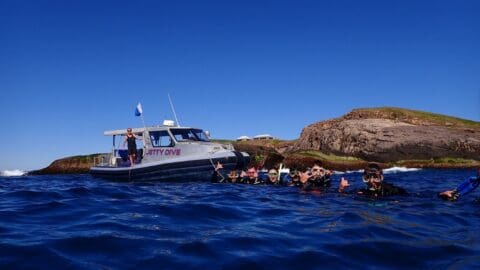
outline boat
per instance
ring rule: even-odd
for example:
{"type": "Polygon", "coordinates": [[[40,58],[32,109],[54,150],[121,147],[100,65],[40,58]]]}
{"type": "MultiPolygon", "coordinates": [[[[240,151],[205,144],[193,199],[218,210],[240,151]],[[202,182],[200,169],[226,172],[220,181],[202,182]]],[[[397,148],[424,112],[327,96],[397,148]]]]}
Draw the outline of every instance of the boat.
{"type": "Polygon", "coordinates": [[[140,138],[143,146],[137,147],[137,159],[134,165],[130,164],[127,149],[119,149],[127,133],[127,129],[105,131],[104,135],[113,137],[113,143],[112,152],[104,157],[90,169],[91,176],[120,181],[169,181],[173,182],[184,181],[210,181],[215,167],[218,162],[222,164],[225,170],[242,170],[250,163],[250,157],[247,153],[236,151],[231,144],[222,144],[211,141],[207,133],[198,128],[180,127],[170,120],[166,120],[162,125],[137,128],[132,129],[132,133],[140,138]],[[117,147],[117,137],[121,138],[117,147]]]}

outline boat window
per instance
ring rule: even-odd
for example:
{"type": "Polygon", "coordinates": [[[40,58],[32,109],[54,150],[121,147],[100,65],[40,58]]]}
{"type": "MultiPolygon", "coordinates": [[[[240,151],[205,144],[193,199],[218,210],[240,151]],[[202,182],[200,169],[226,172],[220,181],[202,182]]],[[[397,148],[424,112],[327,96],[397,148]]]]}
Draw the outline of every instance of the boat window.
{"type": "Polygon", "coordinates": [[[208,141],[208,137],[204,134],[202,130],[198,129],[171,129],[171,131],[177,141],[181,142],[182,141],[208,141]]]}
{"type": "Polygon", "coordinates": [[[203,130],[199,129],[192,129],[192,130],[200,141],[206,141],[206,142],[210,141],[208,137],[203,130]]]}
{"type": "Polygon", "coordinates": [[[151,141],[153,147],[170,147],[174,146],[172,138],[170,136],[166,130],[162,131],[151,131],[149,132],[151,141]]]}

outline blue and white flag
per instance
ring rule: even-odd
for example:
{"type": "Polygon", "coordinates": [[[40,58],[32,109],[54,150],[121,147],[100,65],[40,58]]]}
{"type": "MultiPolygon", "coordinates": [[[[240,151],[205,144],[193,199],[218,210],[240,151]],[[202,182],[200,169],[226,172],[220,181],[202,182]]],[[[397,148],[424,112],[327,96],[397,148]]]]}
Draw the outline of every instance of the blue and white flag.
{"type": "Polygon", "coordinates": [[[139,102],[136,107],[135,112],[135,116],[141,116],[143,113],[143,111],[141,103],[139,102]]]}

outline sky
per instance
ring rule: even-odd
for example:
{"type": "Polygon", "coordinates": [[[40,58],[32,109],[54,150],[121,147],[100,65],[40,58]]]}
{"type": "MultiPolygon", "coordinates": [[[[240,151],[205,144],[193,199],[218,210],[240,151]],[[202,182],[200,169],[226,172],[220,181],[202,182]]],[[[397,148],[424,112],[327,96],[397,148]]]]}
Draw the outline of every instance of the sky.
{"type": "Polygon", "coordinates": [[[267,133],[282,139],[296,139],[305,125],[341,116],[354,108],[365,107],[391,106],[427,111],[480,121],[480,1],[404,0],[261,1],[178,1],[0,0],[0,150],[0,170],[39,169],[58,158],[109,151],[112,139],[103,135],[103,131],[143,125],[134,114],[136,103],[142,102],[146,125],[160,124],[165,119],[173,119],[167,95],[171,96],[181,124],[210,130],[213,138],[234,139],[242,135],[252,136],[267,133]]]}

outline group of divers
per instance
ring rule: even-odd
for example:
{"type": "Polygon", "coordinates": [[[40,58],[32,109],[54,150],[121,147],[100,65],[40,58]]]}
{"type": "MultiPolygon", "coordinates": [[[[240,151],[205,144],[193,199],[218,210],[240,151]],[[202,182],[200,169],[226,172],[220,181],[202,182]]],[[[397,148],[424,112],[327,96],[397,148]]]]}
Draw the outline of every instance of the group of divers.
{"type": "MultiPolygon", "coordinates": [[[[287,174],[283,175],[275,169],[270,169],[266,177],[257,171],[255,167],[251,166],[245,171],[241,171],[233,170],[224,176],[223,164],[217,163],[211,179],[211,183],[224,183],[239,184],[262,185],[293,186],[298,187],[306,191],[314,191],[327,192],[332,190],[332,183],[331,179],[332,171],[324,169],[321,164],[315,163],[311,168],[304,171],[294,170],[287,174]]],[[[352,190],[349,189],[350,183],[342,176],[338,188],[338,193],[344,193],[361,195],[373,198],[382,197],[409,195],[405,189],[384,181],[383,169],[376,163],[369,163],[364,169],[362,179],[366,186],[363,188],[352,190]]],[[[438,193],[439,197],[445,200],[452,201],[456,201],[461,197],[475,190],[480,184],[480,167],[476,176],[473,176],[463,182],[454,189],[438,193]]]]}

